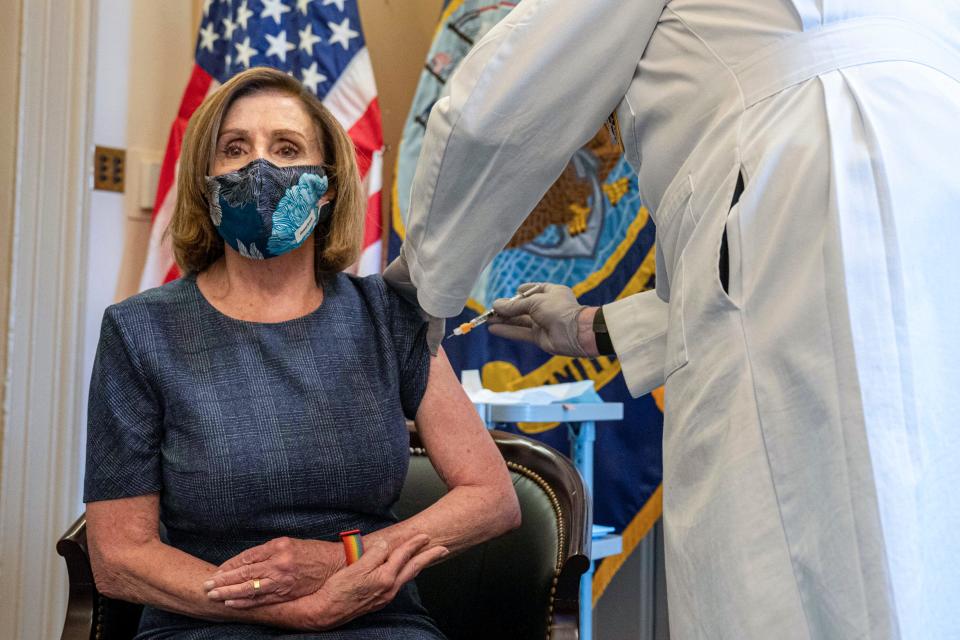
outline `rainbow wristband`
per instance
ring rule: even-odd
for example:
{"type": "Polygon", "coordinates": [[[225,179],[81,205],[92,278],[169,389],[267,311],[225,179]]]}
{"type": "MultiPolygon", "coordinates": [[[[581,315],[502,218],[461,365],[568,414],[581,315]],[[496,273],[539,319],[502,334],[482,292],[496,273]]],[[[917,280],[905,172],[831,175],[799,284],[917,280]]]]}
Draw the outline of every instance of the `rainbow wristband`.
{"type": "Polygon", "coordinates": [[[346,558],[346,562],[348,566],[356,562],[363,554],[363,544],[359,528],[354,530],[346,531],[340,533],[341,540],[343,544],[346,558]]]}

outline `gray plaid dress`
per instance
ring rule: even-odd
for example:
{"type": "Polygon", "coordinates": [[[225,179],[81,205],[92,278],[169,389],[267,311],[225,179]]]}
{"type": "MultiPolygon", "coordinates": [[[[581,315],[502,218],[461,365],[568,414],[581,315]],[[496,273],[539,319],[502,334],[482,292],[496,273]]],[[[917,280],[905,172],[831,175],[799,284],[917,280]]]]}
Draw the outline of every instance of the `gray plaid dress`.
{"type": "MultiPolygon", "coordinates": [[[[324,304],[307,316],[279,323],[244,322],[220,314],[201,294],[192,275],[107,308],[90,386],[85,503],[160,492],[160,515],[168,544],[216,565],[244,550],[280,536],[337,541],[339,531],[358,528],[367,534],[397,521],[390,509],[399,496],[409,462],[408,437],[403,417],[414,417],[426,387],[429,364],[424,325],[413,308],[393,293],[378,276],[356,278],[340,274],[324,282],[324,304]]],[[[420,604],[414,584],[409,583],[389,606],[331,632],[302,634],[250,624],[212,623],[146,607],[137,638],[212,638],[433,639],[443,637],[420,604]]]]}

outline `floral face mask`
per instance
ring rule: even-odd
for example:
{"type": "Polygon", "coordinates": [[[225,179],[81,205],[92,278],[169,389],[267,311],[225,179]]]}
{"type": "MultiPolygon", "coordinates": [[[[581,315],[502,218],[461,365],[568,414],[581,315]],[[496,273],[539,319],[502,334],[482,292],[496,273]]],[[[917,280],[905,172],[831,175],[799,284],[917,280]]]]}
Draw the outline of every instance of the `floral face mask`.
{"type": "Polygon", "coordinates": [[[300,246],[316,227],[332,214],[333,204],[324,197],[330,183],[323,168],[315,165],[280,167],[264,159],[256,159],[240,169],[223,175],[205,177],[212,222],[225,242],[247,258],[264,259],[279,256],[300,246]]]}

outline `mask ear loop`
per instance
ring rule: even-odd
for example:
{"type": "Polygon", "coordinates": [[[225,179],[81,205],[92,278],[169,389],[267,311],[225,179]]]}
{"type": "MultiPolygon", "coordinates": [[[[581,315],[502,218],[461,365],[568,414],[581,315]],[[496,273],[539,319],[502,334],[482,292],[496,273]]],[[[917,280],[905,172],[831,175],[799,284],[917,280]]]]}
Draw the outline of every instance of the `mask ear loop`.
{"type": "Polygon", "coordinates": [[[329,168],[324,164],[320,166],[327,181],[327,188],[324,194],[320,197],[321,204],[318,210],[318,227],[322,224],[326,230],[323,240],[326,240],[329,235],[329,222],[332,218],[334,210],[336,193],[336,180],[332,171],[332,167],[329,168]],[[333,198],[328,197],[333,192],[333,198]]]}
{"type": "Polygon", "coordinates": [[[335,198],[323,201],[331,189],[335,189],[335,181],[332,171],[325,164],[320,166],[328,182],[327,192],[321,198],[322,203],[318,210],[318,221],[314,231],[315,241],[315,249],[318,260],[325,247],[331,232],[330,224],[334,210],[335,202],[335,198]]]}
{"type": "Polygon", "coordinates": [[[325,224],[328,220],[332,218],[333,209],[334,205],[334,201],[328,200],[321,205],[318,209],[318,224],[323,223],[325,224]]]}
{"type": "MultiPolygon", "coordinates": [[[[315,245],[315,261],[320,260],[321,255],[324,251],[331,232],[330,224],[332,217],[334,201],[327,201],[318,209],[318,221],[313,233],[315,245]]],[[[330,274],[317,275],[317,284],[323,289],[330,274]]]]}
{"type": "Polygon", "coordinates": [[[322,250],[323,246],[331,234],[330,223],[332,219],[334,204],[334,200],[327,200],[322,203],[317,212],[318,218],[314,233],[317,237],[318,250],[322,250]]]}

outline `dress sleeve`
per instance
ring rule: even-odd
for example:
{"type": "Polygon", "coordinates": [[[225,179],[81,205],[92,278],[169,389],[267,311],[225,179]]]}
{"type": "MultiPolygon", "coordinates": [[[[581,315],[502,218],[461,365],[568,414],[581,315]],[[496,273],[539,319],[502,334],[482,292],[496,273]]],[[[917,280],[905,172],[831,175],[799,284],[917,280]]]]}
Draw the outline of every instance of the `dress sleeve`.
{"type": "Polygon", "coordinates": [[[604,317],[614,349],[621,364],[624,378],[630,393],[635,398],[648,393],[664,383],[664,366],[666,358],[666,337],[668,321],[669,305],[658,298],[655,289],[636,294],[603,306],[604,317]]]}
{"type": "Polygon", "coordinates": [[[139,362],[135,351],[125,336],[116,306],[106,309],[92,373],[89,393],[84,503],[141,495],[159,491],[162,487],[160,452],[162,421],[161,405],[139,362]]]}
{"type": "Polygon", "coordinates": [[[384,283],[383,287],[386,301],[389,329],[397,361],[397,371],[401,404],[406,418],[414,419],[426,389],[429,375],[430,357],[426,336],[428,326],[417,309],[384,283]]]}
{"type": "Polygon", "coordinates": [[[445,87],[445,93],[432,108],[413,183],[403,252],[423,310],[437,317],[451,317],[459,314],[479,273],[508,241],[563,170],[575,151],[592,137],[620,103],[636,73],[638,63],[661,14],[664,0],[524,0],[473,47],[445,87]]]}

